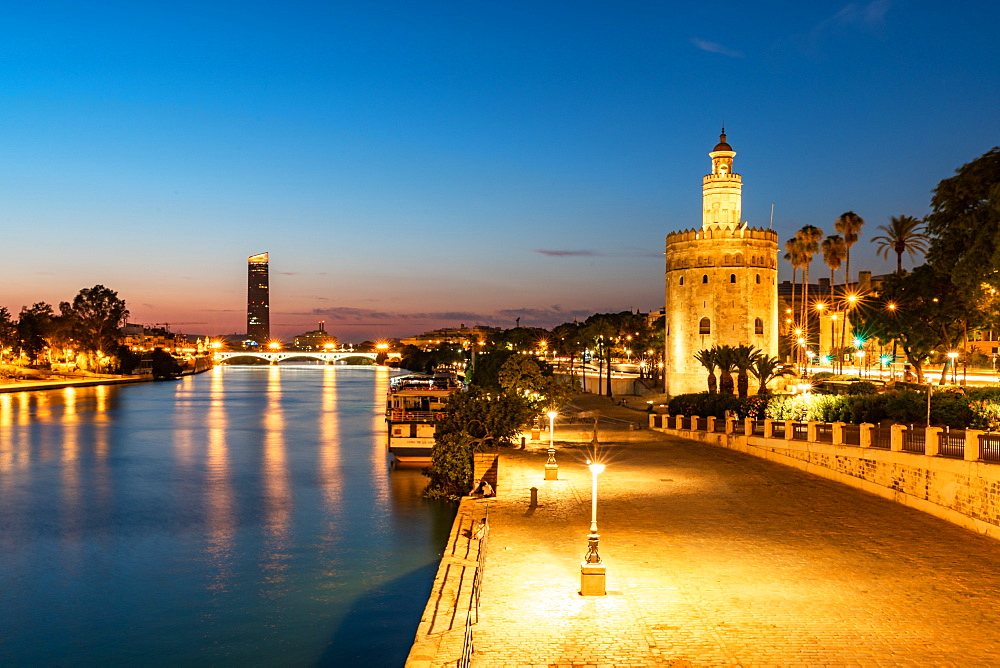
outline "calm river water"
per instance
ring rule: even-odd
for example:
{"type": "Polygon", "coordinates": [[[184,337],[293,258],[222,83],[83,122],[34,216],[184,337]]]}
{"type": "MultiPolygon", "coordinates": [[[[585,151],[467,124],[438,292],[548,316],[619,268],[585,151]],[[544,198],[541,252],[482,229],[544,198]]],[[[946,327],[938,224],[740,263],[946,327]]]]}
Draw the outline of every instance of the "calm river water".
{"type": "Polygon", "coordinates": [[[384,367],[306,366],[222,367],[181,381],[0,395],[0,665],[63,665],[402,666],[428,595],[454,513],[454,506],[426,501],[419,497],[426,479],[416,470],[391,470],[385,449],[383,409],[389,374],[384,367]]]}

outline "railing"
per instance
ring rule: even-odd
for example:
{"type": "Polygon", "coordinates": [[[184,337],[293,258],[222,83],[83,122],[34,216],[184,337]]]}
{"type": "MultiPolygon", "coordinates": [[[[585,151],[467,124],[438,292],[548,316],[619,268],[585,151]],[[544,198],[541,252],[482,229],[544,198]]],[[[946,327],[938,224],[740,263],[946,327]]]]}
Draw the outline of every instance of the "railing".
{"type": "Polygon", "coordinates": [[[476,529],[475,536],[479,541],[478,561],[468,608],[464,632],[462,655],[457,664],[459,668],[470,668],[474,647],[472,629],[473,609],[475,613],[475,623],[478,624],[481,587],[489,536],[489,505],[487,504],[482,525],[476,529]]]}
{"type": "Polygon", "coordinates": [[[891,429],[887,427],[875,427],[871,429],[871,448],[890,450],[891,448],[891,429]]]}
{"type": "Polygon", "coordinates": [[[397,409],[392,409],[387,411],[387,415],[393,422],[432,422],[442,420],[446,417],[446,413],[439,411],[407,410],[397,409]]]}
{"type": "Polygon", "coordinates": [[[732,433],[742,435],[745,433],[745,421],[741,419],[736,419],[738,420],[734,420],[732,433]]]}
{"type": "Polygon", "coordinates": [[[965,433],[961,430],[951,430],[947,428],[939,433],[939,454],[944,457],[956,458],[960,459],[964,458],[965,433]]]}
{"type": "Polygon", "coordinates": [[[843,444],[850,445],[860,446],[860,425],[844,425],[842,432],[842,436],[843,444]]]}
{"type": "Polygon", "coordinates": [[[716,418],[714,425],[714,432],[719,433],[724,433],[726,430],[726,420],[722,419],[716,418]]]}
{"type": "Polygon", "coordinates": [[[781,439],[785,438],[785,423],[781,421],[776,421],[772,422],[772,429],[771,438],[776,438],[781,439]]]}
{"type": "Polygon", "coordinates": [[[911,424],[904,432],[902,447],[903,451],[924,454],[926,453],[926,431],[922,428],[915,427],[911,424]]]}
{"type": "Polygon", "coordinates": [[[754,420],[752,426],[752,435],[757,436],[765,436],[765,424],[766,424],[764,420],[754,420]]]}
{"type": "Polygon", "coordinates": [[[703,417],[699,417],[697,418],[692,418],[692,429],[700,431],[707,431],[708,418],[703,417]]]}
{"type": "Polygon", "coordinates": [[[980,460],[989,462],[1000,463],[1000,434],[994,433],[988,433],[979,435],[980,460]]]}
{"type": "Polygon", "coordinates": [[[687,416],[683,416],[681,422],[681,429],[688,430],[692,429],[692,418],[687,416]]]}
{"type": "Polygon", "coordinates": [[[808,427],[807,423],[797,422],[792,423],[792,440],[808,440],[808,427]]]}
{"type": "Polygon", "coordinates": [[[833,443],[833,425],[829,423],[818,423],[816,426],[816,438],[817,442],[828,443],[833,443]]]}

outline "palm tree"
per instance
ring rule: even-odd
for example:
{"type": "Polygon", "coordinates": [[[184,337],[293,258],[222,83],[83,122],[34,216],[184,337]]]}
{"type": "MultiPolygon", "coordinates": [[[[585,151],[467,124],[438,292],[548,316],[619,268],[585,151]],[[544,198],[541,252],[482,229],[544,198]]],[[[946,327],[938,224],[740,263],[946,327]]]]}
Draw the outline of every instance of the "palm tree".
{"type": "Polygon", "coordinates": [[[797,271],[803,264],[804,256],[802,252],[802,245],[801,241],[797,236],[786,241],[784,247],[786,251],[784,259],[790,263],[793,269],[792,288],[791,305],[794,309],[795,290],[797,271]]]}
{"type": "Polygon", "coordinates": [[[753,346],[744,344],[741,344],[733,349],[733,363],[738,371],[737,386],[738,396],[745,399],[748,395],[749,378],[748,373],[750,369],[761,354],[760,350],[753,346]]]}
{"type": "Polygon", "coordinates": [[[764,395],[767,391],[767,383],[780,376],[790,375],[794,373],[791,369],[783,368],[779,358],[761,354],[757,356],[750,368],[750,373],[758,380],[759,384],[758,395],[764,395]]]}
{"type": "Polygon", "coordinates": [[[809,269],[813,255],[819,251],[819,242],[823,235],[822,229],[812,225],[806,225],[796,233],[796,238],[800,240],[803,263],[803,291],[801,307],[801,321],[804,334],[808,346],[809,334],[809,314],[808,301],[809,269]]]}
{"type": "Polygon", "coordinates": [[[719,382],[719,392],[722,394],[734,394],[734,385],[732,373],[736,366],[736,361],[735,350],[732,346],[726,345],[712,347],[715,351],[716,362],[719,368],[720,381],[719,382]]]}
{"type": "MultiPolygon", "coordinates": [[[[850,280],[850,249],[852,245],[858,241],[860,231],[866,221],[851,210],[840,215],[834,224],[835,229],[843,235],[846,250],[845,257],[845,269],[844,294],[846,299],[848,285],[850,280]]],[[[848,325],[847,310],[845,307],[844,321],[842,327],[840,347],[842,351],[845,343],[846,331],[848,325]]]]}
{"type": "Polygon", "coordinates": [[[715,374],[715,369],[717,365],[716,350],[713,346],[713,348],[699,350],[694,355],[695,359],[705,367],[708,371],[708,393],[713,394],[718,392],[717,381],[715,374]]]}
{"type": "Polygon", "coordinates": [[[584,330],[586,339],[591,340],[598,354],[599,370],[597,395],[603,395],[601,384],[602,376],[605,366],[605,358],[607,361],[607,369],[608,379],[607,388],[608,396],[611,397],[610,376],[610,348],[614,331],[611,323],[604,314],[596,314],[587,319],[584,330]]]}
{"type": "Polygon", "coordinates": [[[885,234],[873,237],[872,241],[877,243],[877,252],[882,257],[888,259],[890,251],[897,255],[897,273],[902,274],[902,256],[905,251],[913,259],[917,253],[926,253],[929,239],[923,228],[924,222],[911,216],[891,216],[889,225],[881,225],[876,228],[885,234]]]}
{"type": "MultiPolygon", "coordinates": [[[[836,303],[835,294],[835,271],[841,267],[842,263],[846,256],[847,249],[843,238],[838,235],[831,235],[824,240],[821,245],[824,261],[830,269],[831,273],[830,282],[830,302],[831,314],[833,311],[836,303]]],[[[834,339],[835,329],[832,325],[833,321],[831,316],[831,337],[830,344],[831,350],[834,346],[834,339]]]]}

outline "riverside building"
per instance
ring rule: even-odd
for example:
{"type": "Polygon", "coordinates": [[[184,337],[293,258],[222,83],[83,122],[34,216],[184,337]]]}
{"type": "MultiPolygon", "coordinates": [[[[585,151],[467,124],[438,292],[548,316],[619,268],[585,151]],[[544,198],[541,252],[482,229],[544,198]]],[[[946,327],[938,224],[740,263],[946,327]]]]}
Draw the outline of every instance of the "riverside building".
{"type": "Polygon", "coordinates": [[[266,345],[270,338],[269,327],[269,289],[268,266],[268,254],[266,252],[248,257],[247,327],[247,338],[259,345],[266,345]]]}
{"type": "Polygon", "coordinates": [[[770,229],[752,228],[741,221],[742,177],[732,171],[736,153],[728,143],[724,129],[719,142],[709,154],[712,161],[712,173],[703,177],[703,221],[700,228],[669,233],[666,238],[665,268],[666,341],[665,348],[665,392],[674,395],[707,390],[707,370],[693,357],[697,351],[717,345],[750,344],[770,356],[778,355],[777,233],[770,229]]]}

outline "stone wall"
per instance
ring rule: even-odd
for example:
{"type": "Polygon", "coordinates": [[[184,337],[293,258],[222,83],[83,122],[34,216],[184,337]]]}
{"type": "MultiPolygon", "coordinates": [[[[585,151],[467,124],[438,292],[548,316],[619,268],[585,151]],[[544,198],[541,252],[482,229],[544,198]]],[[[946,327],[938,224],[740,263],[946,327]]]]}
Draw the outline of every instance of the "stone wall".
{"type": "Polygon", "coordinates": [[[729,448],[790,466],[861,489],[919,510],[996,539],[1000,539],[1000,465],[905,452],[812,442],[674,429],[658,429],[661,431],[709,444],[729,448]]]}

